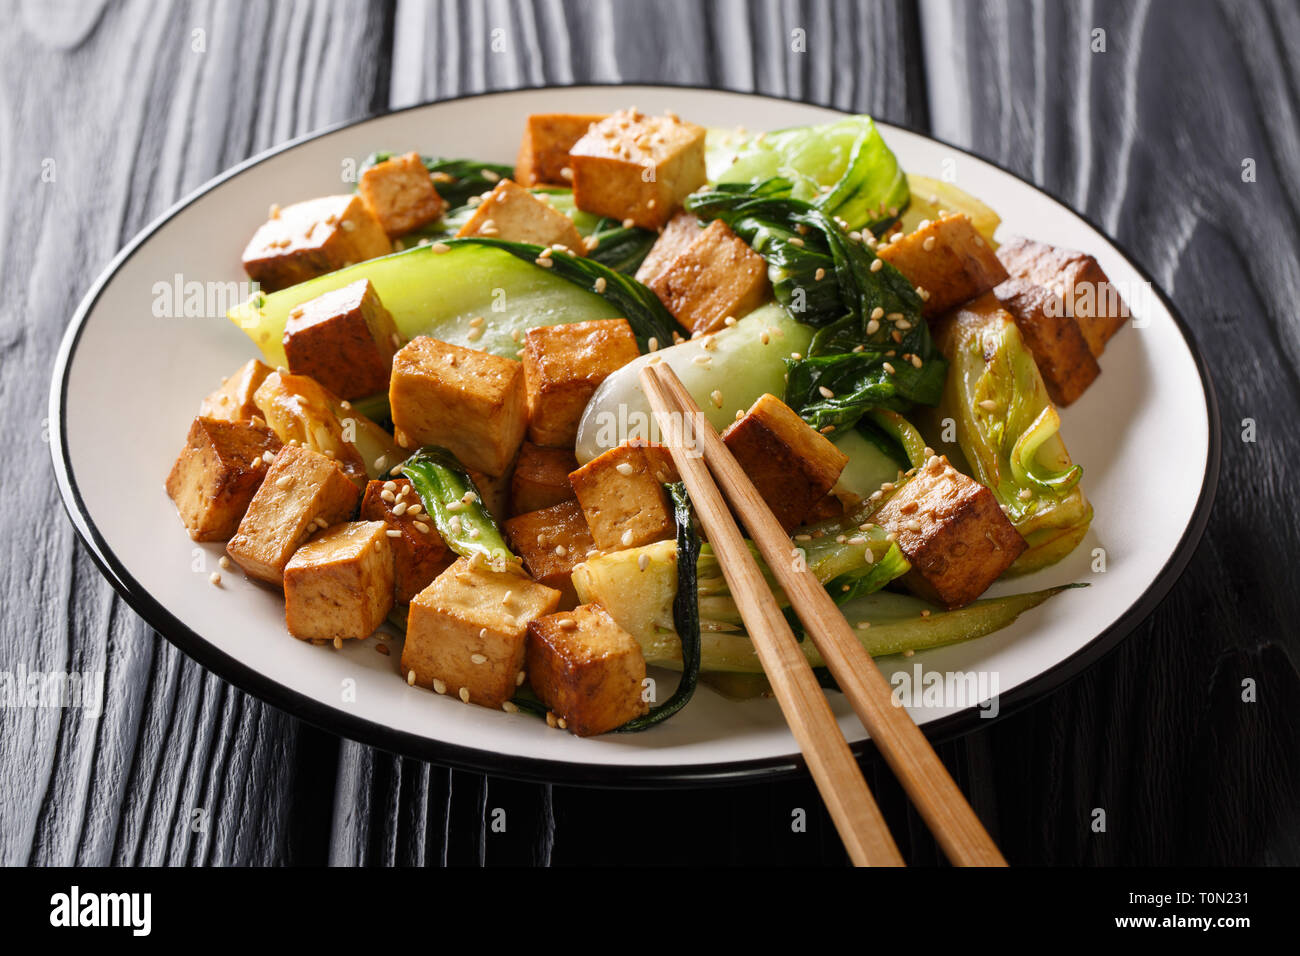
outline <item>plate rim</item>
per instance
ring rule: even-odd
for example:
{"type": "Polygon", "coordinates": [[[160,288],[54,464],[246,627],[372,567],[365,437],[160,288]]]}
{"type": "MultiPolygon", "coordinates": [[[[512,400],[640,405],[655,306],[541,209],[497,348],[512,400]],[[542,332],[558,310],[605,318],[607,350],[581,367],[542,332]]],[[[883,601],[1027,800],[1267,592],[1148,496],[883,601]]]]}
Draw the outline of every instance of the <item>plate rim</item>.
{"type": "MultiPolygon", "coordinates": [[[[152,629],[200,665],[242,691],[320,729],[395,754],[468,771],[526,781],[610,788],[723,786],[807,775],[806,766],[800,753],[738,761],[678,766],[584,763],[509,755],[428,738],[386,725],[315,700],[241,662],[186,626],[134,579],[107,544],[85,506],[70,464],[64,413],[71,362],[86,323],[104,288],[124,264],[165,224],[208,192],[267,160],[307,142],[376,119],[451,102],[549,90],[648,88],[685,89],[807,105],[853,116],[849,111],[810,99],[673,82],[586,82],[582,83],[529,85],[437,98],[328,125],[248,157],[183,196],[133,236],[94,279],[65,329],[53,364],[48,408],[51,455],[61,502],[79,539],[115,591],[152,629]]],[[[1109,242],[1157,295],[1186,344],[1201,382],[1208,426],[1207,461],[1196,503],[1175,548],[1148,588],[1110,625],[1077,651],[999,697],[999,717],[984,718],[976,705],[921,726],[931,742],[951,740],[1015,713],[1084,673],[1145,621],[1181,576],[1203,537],[1217,492],[1221,461],[1221,417],[1212,375],[1193,333],[1166,293],[1124,245],[1090,217],[1061,198],[996,161],[906,124],[880,120],[881,125],[902,130],[989,164],[1073,213],[1109,242]]],[[[870,738],[850,744],[856,758],[876,755],[870,738]]]]}

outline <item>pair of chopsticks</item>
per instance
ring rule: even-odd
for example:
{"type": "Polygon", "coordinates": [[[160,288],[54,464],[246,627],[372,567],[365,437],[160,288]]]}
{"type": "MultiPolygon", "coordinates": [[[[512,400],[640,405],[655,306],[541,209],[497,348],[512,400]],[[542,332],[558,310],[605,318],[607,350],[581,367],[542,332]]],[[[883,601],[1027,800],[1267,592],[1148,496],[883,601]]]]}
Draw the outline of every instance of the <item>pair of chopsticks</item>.
{"type": "Polygon", "coordinates": [[[1005,866],[1005,861],[933,749],[906,711],[893,702],[890,686],[816,576],[793,557],[791,540],[671,368],[661,362],[644,367],[639,375],[663,436],[729,586],[768,679],[854,865],[905,865],[815,676],[755,562],[727,505],[733,506],[844,694],[951,862],[956,865],[1005,866]]]}

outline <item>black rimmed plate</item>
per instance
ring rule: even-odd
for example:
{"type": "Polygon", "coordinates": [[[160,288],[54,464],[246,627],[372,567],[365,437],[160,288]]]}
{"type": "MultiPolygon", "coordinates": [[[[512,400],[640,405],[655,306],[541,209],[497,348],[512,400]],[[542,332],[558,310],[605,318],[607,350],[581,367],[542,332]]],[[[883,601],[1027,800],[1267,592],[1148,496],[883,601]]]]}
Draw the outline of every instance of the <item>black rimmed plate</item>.
{"type": "MultiPolygon", "coordinates": [[[[231,683],[326,729],[385,749],[456,766],[525,778],[604,785],[725,782],[797,771],[803,764],[774,700],[730,701],[704,687],[684,712],[649,733],[581,739],[551,730],[534,718],[469,706],[404,684],[394,656],[376,654],[374,638],[336,651],[293,640],[284,629],[282,598],[228,570],[219,589],[209,582],[223,548],[190,542],[162,485],[204,393],[255,353],[250,341],[223,316],[225,308],[246,295],[238,254],[271,205],[350,190],[347,175],[373,149],[396,149],[510,162],[526,115],[536,112],[607,112],[633,103],[650,113],[670,109],[701,125],[773,129],[835,119],[838,111],[763,96],[664,86],[585,86],[496,93],[423,105],[304,138],[242,164],[179,203],[132,241],[94,284],[69,327],[56,362],[50,398],[54,464],[65,505],[78,532],[113,586],[162,635],[231,683]]],[[[1093,253],[1132,306],[1135,319],[1112,340],[1102,360],[1103,376],[1063,416],[1062,436],[1085,470],[1084,487],[1097,513],[1087,538],[1066,560],[1035,575],[995,586],[999,594],[1085,580],[1092,587],[1065,592],[993,635],[959,645],[879,661],[886,675],[975,674],[976,681],[948,683],[994,693],[1001,714],[1060,684],[1111,648],[1156,605],[1182,571],[1204,528],[1218,475],[1218,414],[1208,374],[1186,330],[1144,272],[1088,221],[1018,177],[959,149],[883,123],[881,131],[907,171],[955,181],[999,212],[1003,234],[1018,233],[1093,253]]],[[[910,708],[932,737],[968,730],[994,711],[961,690],[910,708]]],[[[863,747],[864,732],[839,694],[830,697],[849,741],[863,747]]]]}

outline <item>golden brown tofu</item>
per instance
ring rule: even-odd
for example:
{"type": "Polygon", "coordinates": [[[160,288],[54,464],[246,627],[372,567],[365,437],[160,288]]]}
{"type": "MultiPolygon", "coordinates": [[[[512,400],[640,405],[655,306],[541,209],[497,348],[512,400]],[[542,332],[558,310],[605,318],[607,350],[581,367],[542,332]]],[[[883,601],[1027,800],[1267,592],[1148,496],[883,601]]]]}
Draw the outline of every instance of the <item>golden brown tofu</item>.
{"type": "Polygon", "coordinates": [[[228,539],[233,535],[268,470],[266,455],[274,456],[280,449],[281,442],[268,428],[248,422],[233,422],[198,416],[193,422],[184,447],[166,480],[166,489],[194,541],[219,541],[228,539]]]}
{"type": "Polygon", "coordinates": [[[1056,405],[1069,405],[1084,392],[1100,373],[1098,364],[1085,339],[1075,318],[1066,313],[1063,300],[1051,290],[1023,279],[1010,278],[993,289],[993,295],[1013,318],[1038,366],[1051,399],[1056,405]]]}
{"type": "Polygon", "coordinates": [[[913,567],[902,580],[918,596],[951,609],[963,606],[978,598],[1028,546],[1001,510],[993,493],[986,487],[955,470],[944,457],[932,457],[874,513],[871,520],[897,535],[897,542],[913,567]]]}
{"type": "Polygon", "coordinates": [[[522,365],[517,361],[419,336],[395,354],[389,392],[391,412],[398,444],[408,449],[427,444],[440,445],[451,451],[465,467],[492,476],[503,475],[516,454],[527,426],[527,402],[522,365]]]}
{"type": "Polygon", "coordinates": [[[360,516],[363,521],[384,523],[388,531],[397,533],[387,535],[394,559],[394,597],[397,604],[406,605],[455,559],[455,554],[449,550],[423,508],[421,501],[408,480],[403,477],[389,480],[372,480],[367,485],[360,509],[360,516]]]}
{"type": "Polygon", "coordinates": [[[418,152],[411,152],[374,165],[361,174],[357,192],[390,238],[397,237],[436,220],[445,212],[446,206],[418,152]]]}
{"type": "Polygon", "coordinates": [[[569,158],[569,151],[587,131],[591,125],[604,119],[607,114],[533,114],[528,117],[515,168],[515,179],[523,187],[542,185],[571,186],[573,176],[569,158]]]}
{"type": "Polygon", "coordinates": [[[253,398],[255,393],[262,382],[273,370],[257,359],[251,359],[230,376],[223,380],[221,386],[205,398],[199,412],[200,417],[232,422],[248,421],[261,416],[253,398]]]}
{"type": "Polygon", "coordinates": [[[592,604],[544,617],[529,623],[526,660],[529,682],[536,694],[558,718],[564,719],[567,729],[579,736],[592,736],[610,731],[649,711],[649,703],[642,698],[646,667],[640,646],[631,635],[620,627],[599,604],[592,604]]]}
{"type": "Polygon", "coordinates": [[[678,322],[693,333],[708,333],[722,328],[727,317],[742,316],[765,302],[771,294],[766,261],[754,251],[721,220],[715,220],[705,229],[698,232],[688,247],[668,264],[648,285],[678,322]]]}
{"type": "Polygon", "coordinates": [[[386,618],[394,603],[394,557],[383,521],[363,521],[338,524],[318,534],[297,550],[284,569],[285,614],[287,627],[291,635],[302,640],[331,641],[338,639],[363,639],[371,635],[386,618]]]}
{"type": "Polygon", "coordinates": [[[658,229],[667,222],[688,194],[706,183],[704,128],[670,116],[648,116],[636,111],[620,111],[593,125],[571,149],[569,160],[573,175],[574,202],[579,209],[648,229],[658,229]]]}
{"type": "Polygon", "coordinates": [[[526,385],[529,419],[528,436],[537,445],[572,448],[576,440],[579,420],[589,400],[604,379],[637,357],[640,351],[630,324],[624,319],[609,319],[538,327],[527,330],[522,360],[526,385]]]}
{"type": "Polygon", "coordinates": [[[352,519],[362,491],[326,456],[297,445],[285,445],[279,451],[227,546],[227,553],[251,578],[282,586],[284,569],[296,550],[316,531],[352,519]]]}
{"type": "Polygon", "coordinates": [[[568,216],[508,178],[500,181],[486,198],[478,205],[474,214],[457,233],[457,237],[478,236],[561,248],[576,255],[584,255],[585,249],[581,234],[568,216]]]}
{"type": "Polygon", "coordinates": [[[1000,247],[998,255],[1008,272],[1015,276],[1048,288],[1062,298],[1067,314],[1074,318],[1094,357],[1101,355],[1108,340],[1119,330],[1130,315],[1128,307],[1093,256],[1017,237],[1000,247]]]}
{"type": "Polygon", "coordinates": [[[568,608],[577,604],[577,596],[571,578],[573,569],[596,548],[582,510],[575,500],[569,500],[549,507],[517,516],[506,522],[504,526],[512,551],[522,558],[525,567],[536,581],[561,592],[560,608],[568,608]]]}
{"type": "Polygon", "coordinates": [[[339,195],[310,200],[273,210],[271,218],[259,228],[244,250],[243,262],[246,271],[265,291],[275,291],[358,262],[387,254],[392,251],[390,242],[379,221],[357,195],[339,195]]]}
{"type": "Polygon", "coordinates": [[[678,481],[677,473],[666,447],[633,440],[611,449],[571,473],[570,480],[597,547],[601,550],[610,551],[636,547],[674,536],[676,527],[673,509],[663,484],[678,481]]]}
{"type": "Polygon", "coordinates": [[[461,558],[411,601],[400,669],[410,682],[484,706],[498,708],[511,699],[523,678],[527,624],[556,610],[560,594],[515,572],[495,572],[461,558]]]}
{"type": "Polygon", "coordinates": [[[665,225],[636,272],[635,278],[644,284],[649,284],[666,270],[672,261],[685,251],[704,229],[704,224],[693,214],[683,210],[677,212],[665,225]]]}
{"type": "Polygon", "coordinates": [[[979,234],[965,214],[955,213],[922,225],[914,231],[878,248],[878,257],[892,265],[915,286],[922,290],[922,312],[927,318],[939,314],[988,291],[1008,277],[1006,272],[994,251],[979,234]]]}
{"type": "Polygon", "coordinates": [[[511,514],[520,514],[543,509],[575,497],[568,475],[579,467],[571,450],[564,448],[547,448],[524,441],[514,468],[511,495],[511,514]]]}
{"type": "Polygon", "coordinates": [[[771,394],[763,394],[742,418],[736,421],[723,432],[723,440],[787,532],[799,526],[834,486],[849,459],[833,443],[806,423],[790,408],[771,394]]]}
{"type": "Polygon", "coordinates": [[[369,280],[362,279],[302,303],[290,312],[286,322],[283,342],[289,370],[293,373],[309,376],[342,399],[357,399],[387,391],[393,356],[402,343],[391,315],[383,305],[369,280]]]}

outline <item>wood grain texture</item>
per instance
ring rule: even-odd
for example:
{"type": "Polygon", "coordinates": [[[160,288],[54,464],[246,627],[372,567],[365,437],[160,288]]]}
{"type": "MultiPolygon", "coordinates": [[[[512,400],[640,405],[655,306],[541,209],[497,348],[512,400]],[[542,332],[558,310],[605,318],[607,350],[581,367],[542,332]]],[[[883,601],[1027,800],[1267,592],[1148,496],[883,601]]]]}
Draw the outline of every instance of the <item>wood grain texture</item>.
{"type": "MultiPolygon", "coordinates": [[[[148,629],[110,590],[64,520],[51,479],[44,426],[49,370],[63,328],[89,283],[122,244],[175,200],[231,164],[304,131],[424,99],[539,83],[671,81],[795,96],[928,130],[1008,166],[1083,210],[1119,239],[1171,295],[1211,362],[1224,415],[1224,483],[1204,542],[1171,595],[1122,648],[1043,701],[938,750],[1011,863],[1300,863],[1297,635],[1295,461],[1300,459],[1300,348],[1296,154],[1300,154],[1300,13],[1292,3],[1131,2],[831,2],[827,0],[464,0],[437,2],[48,3],[26,0],[0,36],[0,331],[1,505],[9,519],[0,537],[0,670],[103,671],[105,712],[94,722],[74,711],[0,708],[0,863],[363,863],[378,864],[843,862],[843,850],[808,780],[697,792],[614,793],[520,783],[424,765],[340,740],[302,724],[208,675],[148,629]],[[1092,30],[1105,29],[1106,53],[1091,52],[1092,30]],[[804,30],[807,54],[790,50],[793,30],[804,30]],[[1096,808],[1107,811],[1106,832],[1089,828],[1096,808]],[[1256,702],[1242,703],[1242,680],[1255,681],[1256,702]],[[1254,420],[1257,441],[1242,441],[1243,419],[1254,420]],[[1246,158],[1255,160],[1255,181],[1241,181],[1246,158]]],[[[889,774],[869,760],[867,780],[909,863],[938,863],[936,847],[889,774]]]]}

